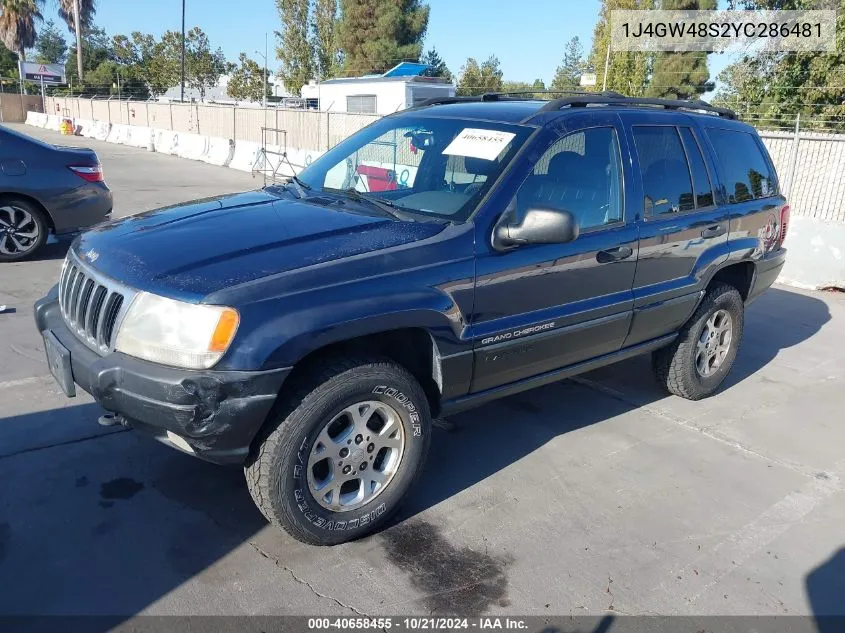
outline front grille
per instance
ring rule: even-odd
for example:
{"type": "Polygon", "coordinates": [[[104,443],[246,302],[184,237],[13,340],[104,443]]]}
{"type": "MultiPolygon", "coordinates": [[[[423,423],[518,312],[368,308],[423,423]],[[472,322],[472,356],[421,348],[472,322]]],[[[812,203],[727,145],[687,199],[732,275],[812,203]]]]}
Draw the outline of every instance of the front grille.
{"type": "Polygon", "coordinates": [[[70,329],[90,348],[99,353],[104,354],[112,350],[118,325],[128,307],[132,292],[118,284],[98,274],[85,266],[72,254],[68,254],[63,267],[59,284],[59,303],[64,320],[70,329]]]}

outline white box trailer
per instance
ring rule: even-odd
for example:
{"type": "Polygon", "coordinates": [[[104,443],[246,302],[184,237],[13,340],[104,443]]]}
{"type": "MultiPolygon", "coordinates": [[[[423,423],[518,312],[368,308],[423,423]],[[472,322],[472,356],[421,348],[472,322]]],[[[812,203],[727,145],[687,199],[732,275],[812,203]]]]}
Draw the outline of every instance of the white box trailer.
{"type": "Polygon", "coordinates": [[[375,75],[351,78],[339,78],[316,82],[303,86],[301,96],[312,104],[317,99],[319,109],[325,111],[385,115],[414,106],[429,98],[450,97],[455,95],[456,86],[443,78],[419,76],[427,67],[421,64],[414,64],[405,62],[381,75],[375,75]]]}

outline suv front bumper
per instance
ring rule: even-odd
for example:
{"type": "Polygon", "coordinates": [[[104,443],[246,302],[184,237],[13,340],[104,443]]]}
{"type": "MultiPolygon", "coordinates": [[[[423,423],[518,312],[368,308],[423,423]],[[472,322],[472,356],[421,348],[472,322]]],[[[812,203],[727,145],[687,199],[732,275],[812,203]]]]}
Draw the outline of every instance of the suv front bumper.
{"type": "Polygon", "coordinates": [[[185,452],[215,463],[243,463],[247,458],[251,443],[266,419],[290,369],[249,372],[239,371],[188,370],[163,366],[115,352],[101,357],[84,345],[68,328],[62,318],[55,286],[48,295],[35,304],[35,322],[43,336],[50,332],[69,353],[72,378],[74,383],[93,396],[102,407],[119,415],[124,424],[185,452]]]}

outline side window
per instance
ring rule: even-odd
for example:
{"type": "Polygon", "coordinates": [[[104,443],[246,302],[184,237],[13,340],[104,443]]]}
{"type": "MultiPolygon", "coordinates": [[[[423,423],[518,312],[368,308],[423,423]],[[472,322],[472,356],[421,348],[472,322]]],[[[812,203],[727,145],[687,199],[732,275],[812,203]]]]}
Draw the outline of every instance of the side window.
{"type": "Polygon", "coordinates": [[[737,203],[776,195],[777,191],[773,175],[753,134],[737,130],[710,128],[707,133],[713,145],[725,175],[725,186],[729,203],[737,203]]]}
{"type": "Polygon", "coordinates": [[[622,201],[622,177],[619,145],[615,129],[611,127],[598,127],[572,133],[556,141],[538,160],[533,171],[519,189],[516,199],[518,213],[522,214],[530,207],[549,207],[567,210],[577,218],[581,231],[622,221],[623,216],[622,201]]]}
{"type": "Polygon", "coordinates": [[[714,200],[711,183],[706,165],[699,145],[691,129],[683,126],[680,131],[687,157],[692,173],[696,205],[697,208],[709,207],[714,204],[714,200]]]}
{"type": "Polygon", "coordinates": [[[655,216],[695,210],[695,204],[691,176],[686,157],[677,128],[673,126],[633,126],[633,134],[637,153],[639,160],[645,199],[645,214],[655,216]]]}

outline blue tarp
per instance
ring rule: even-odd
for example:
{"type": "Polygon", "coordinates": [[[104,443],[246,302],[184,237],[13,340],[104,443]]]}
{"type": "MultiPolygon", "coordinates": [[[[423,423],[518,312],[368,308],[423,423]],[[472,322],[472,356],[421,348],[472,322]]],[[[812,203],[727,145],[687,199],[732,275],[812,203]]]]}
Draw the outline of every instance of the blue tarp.
{"type": "Polygon", "coordinates": [[[386,77],[409,76],[416,76],[421,74],[430,67],[428,65],[414,62],[401,62],[393,68],[389,70],[380,76],[386,77]]]}

